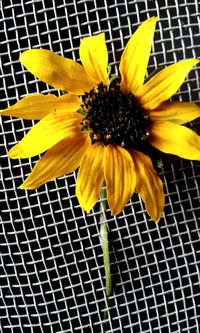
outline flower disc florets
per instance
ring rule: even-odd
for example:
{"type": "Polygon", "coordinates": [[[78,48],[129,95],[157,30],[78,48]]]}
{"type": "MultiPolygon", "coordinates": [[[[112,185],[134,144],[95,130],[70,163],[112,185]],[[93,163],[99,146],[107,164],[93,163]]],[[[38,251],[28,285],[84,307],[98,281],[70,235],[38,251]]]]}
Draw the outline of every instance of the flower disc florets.
{"type": "Polygon", "coordinates": [[[114,81],[108,87],[99,82],[96,92],[93,88],[83,96],[83,108],[86,113],[86,115],[82,122],[83,129],[91,129],[91,135],[92,143],[100,141],[105,145],[112,144],[120,145],[124,147],[132,147],[136,148],[142,144],[150,134],[148,130],[150,123],[149,115],[143,111],[139,105],[135,96],[131,93],[125,94],[120,91],[120,87],[118,82],[114,81]]]}

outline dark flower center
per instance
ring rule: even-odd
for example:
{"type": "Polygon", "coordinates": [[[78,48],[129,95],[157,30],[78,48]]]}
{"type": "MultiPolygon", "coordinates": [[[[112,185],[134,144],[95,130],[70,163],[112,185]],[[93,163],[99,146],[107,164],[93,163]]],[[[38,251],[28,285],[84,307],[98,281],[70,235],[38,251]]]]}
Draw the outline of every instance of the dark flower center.
{"type": "Polygon", "coordinates": [[[148,114],[141,109],[136,98],[132,93],[124,94],[120,91],[119,83],[115,81],[107,88],[103,83],[99,83],[96,91],[92,89],[82,97],[83,103],[83,108],[86,114],[85,118],[82,121],[83,130],[91,130],[91,137],[92,143],[100,141],[105,145],[112,144],[120,145],[124,147],[141,148],[141,144],[143,145],[149,135],[148,129],[150,124],[150,119],[148,114]]]}

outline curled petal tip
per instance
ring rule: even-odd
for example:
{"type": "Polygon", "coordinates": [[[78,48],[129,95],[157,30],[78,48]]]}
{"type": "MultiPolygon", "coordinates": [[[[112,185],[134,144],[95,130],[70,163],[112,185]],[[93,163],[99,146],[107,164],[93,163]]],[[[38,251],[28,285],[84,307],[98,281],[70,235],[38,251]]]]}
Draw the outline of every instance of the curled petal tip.
{"type": "Polygon", "coordinates": [[[149,22],[151,19],[153,21],[157,21],[158,17],[157,16],[153,16],[149,18],[149,22]]]}
{"type": "Polygon", "coordinates": [[[8,153],[8,157],[12,159],[17,159],[21,157],[19,157],[21,150],[18,144],[16,145],[10,149],[10,151],[8,153]]]}
{"type": "Polygon", "coordinates": [[[30,186],[27,186],[22,184],[19,188],[21,190],[35,190],[35,188],[30,186]]]}
{"type": "Polygon", "coordinates": [[[161,213],[158,218],[155,219],[154,222],[159,223],[162,216],[162,213],[161,213]]]}
{"type": "Polygon", "coordinates": [[[20,53],[19,58],[19,62],[21,62],[22,54],[23,53],[20,53]]]}
{"type": "MultiPolygon", "coordinates": [[[[200,59],[192,58],[190,59],[188,59],[188,65],[190,62],[192,66],[193,66],[197,65],[200,61],[200,59]]],[[[183,61],[184,61],[184,60],[183,59],[183,61]]],[[[185,59],[185,61],[186,61],[186,60],[185,59]]]]}
{"type": "Polygon", "coordinates": [[[192,58],[193,59],[189,59],[195,63],[193,64],[198,64],[200,61],[200,59],[192,58]]]}
{"type": "Polygon", "coordinates": [[[19,60],[23,65],[23,62],[27,54],[30,50],[27,50],[25,51],[21,53],[20,52],[19,60]]]}
{"type": "Polygon", "coordinates": [[[19,187],[19,189],[24,190],[34,190],[38,188],[38,186],[33,184],[30,183],[32,182],[27,181],[27,178],[19,187]]]}

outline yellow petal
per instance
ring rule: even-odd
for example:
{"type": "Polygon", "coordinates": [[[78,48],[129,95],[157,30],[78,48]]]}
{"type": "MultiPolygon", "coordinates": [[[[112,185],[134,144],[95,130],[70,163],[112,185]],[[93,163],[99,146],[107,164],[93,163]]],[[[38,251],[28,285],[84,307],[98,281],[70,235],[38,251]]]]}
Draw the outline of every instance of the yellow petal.
{"type": "Polygon", "coordinates": [[[38,120],[44,117],[52,112],[56,110],[59,111],[59,110],[72,111],[76,111],[80,106],[81,102],[79,98],[75,95],[67,94],[57,97],[51,94],[47,95],[39,94],[33,94],[23,98],[13,105],[4,110],[0,110],[0,115],[7,116],[11,116],[26,119],[38,120]]]}
{"type": "Polygon", "coordinates": [[[150,117],[152,121],[170,121],[179,124],[183,124],[193,120],[199,117],[200,117],[200,107],[196,104],[188,102],[181,102],[176,101],[172,102],[167,102],[163,103],[154,110],[154,111],[150,112],[150,117]]]}
{"type": "Polygon", "coordinates": [[[151,47],[155,30],[156,21],[156,17],[152,17],[141,24],[134,34],[132,36],[125,48],[121,58],[119,69],[121,74],[121,88],[123,92],[131,92],[136,95],[137,90],[142,86],[146,72],[147,67],[151,50],[151,47]]]}
{"type": "Polygon", "coordinates": [[[83,117],[78,113],[72,112],[59,111],[55,111],[40,120],[25,136],[22,140],[9,151],[9,157],[14,159],[19,158],[26,158],[34,156],[39,154],[47,150],[63,139],[72,136],[76,133],[81,133],[81,127],[80,123],[83,117]]]}
{"type": "Polygon", "coordinates": [[[149,215],[155,222],[159,221],[163,212],[164,206],[164,199],[163,184],[153,167],[153,165],[150,158],[142,153],[132,149],[129,151],[133,159],[135,166],[136,176],[137,174],[136,183],[136,190],[140,195],[145,204],[146,209],[149,215]]]}
{"type": "Polygon", "coordinates": [[[23,52],[20,56],[20,61],[30,72],[41,80],[53,87],[57,89],[64,90],[80,95],[89,90],[95,84],[88,77],[86,71],[81,65],[70,59],[65,58],[49,50],[41,49],[34,49],[23,52]]]}
{"type": "Polygon", "coordinates": [[[108,63],[108,54],[106,45],[105,41],[105,37],[104,33],[102,33],[96,36],[83,38],[81,42],[79,51],[80,53],[80,58],[83,65],[89,77],[90,77],[97,83],[102,82],[106,85],[108,85],[108,75],[107,71],[108,63]]]}
{"type": "Polygon", "coordinates": [[[130,154],[123,148],[119,146],[109,145],[105,147],[104,160],[104,172],[106,184],[107,199],[112,215],[116,215],[120,213],[123,209],[132,196],[135,190],[136,181],[136,177],[134,165],[133,161],[130,154]]]}
{"type": "Polygon", "coordinates": [[[152,110],[159,106],[162,103],[167,100],[175,94],[184,81],[186,77],[192,68],[194,66],[200,61],[196,59],[188,59],[169,66],[165,68],[159,72],[154,76],[145,84],[141,87],[137,93],[141,105],[144,109],[148,110],[152,110]]]}
{"type": "Polygon", "coordinates": [[[103,180],[103,153],[104,147],[100,144],[93,144],[87,150],[82,159],[81,162],[78,173],[76,185],[76,195],[79,201],[81,207],[82,207],[88,214],[98,200],[100,193],[103,180]]]}
{"type": "Polygon", "coordinates": [[[171,122],[156,122],[151,125],[150,132],[151,134],[149,138],[151,144],[156,148],[165,153],[173,154],[186,159],[193,160],[200,160],[200,137],[194,132],[190,129],[180,125],[175,124],[171,122]]]}
{"type": "Polygon", "coordinates": [[[39,187],[43,184],[53,179],[72,172],[77,169],[80,164],[81,159],[83,155],[89,146],[91,141],[89,137],[86,133],[81,133],[81,135],[70,138],[64,139],[48,150],[36,164],[33,169],[31,173],[28,177],[20,187],[22,189],[35,189],[39,187]]]}

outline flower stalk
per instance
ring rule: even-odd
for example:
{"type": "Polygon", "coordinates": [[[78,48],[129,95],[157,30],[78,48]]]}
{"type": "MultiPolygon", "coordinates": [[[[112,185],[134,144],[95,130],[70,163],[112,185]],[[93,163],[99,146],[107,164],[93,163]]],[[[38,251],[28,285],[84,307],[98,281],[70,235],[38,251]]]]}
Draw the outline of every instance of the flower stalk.
{"type": "Polygon", "coordinates": [[[112,293],[112,280],[110,266],[110,262],[109,243],[108,237],[109,231],[108,224],[106,220],[106,202],[107,204],[106,195],[105,184],[103,184],[101,191],[101,195],[102,201],[100,219],[100,229],[101,239],[103,254],[104,268],[105,272],[106,284],[106,293],[107,299],[112,293]]]}

